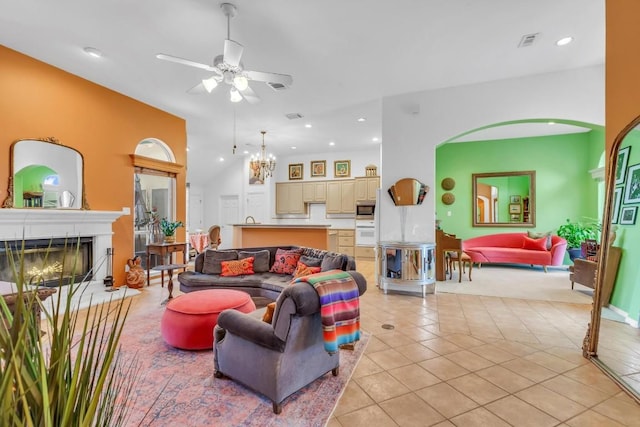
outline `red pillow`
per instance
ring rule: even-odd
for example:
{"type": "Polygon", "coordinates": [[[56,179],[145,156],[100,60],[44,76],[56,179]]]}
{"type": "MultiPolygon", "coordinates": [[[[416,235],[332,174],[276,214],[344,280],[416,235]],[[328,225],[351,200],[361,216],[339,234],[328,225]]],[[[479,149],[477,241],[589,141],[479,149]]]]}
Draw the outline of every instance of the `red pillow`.
{"type": "Polygon", "coordinates": [[[274,263],[269,271],[273,273],[286,274],[293,274],[296,269],[299,260],[301,256],[301,250],[291,250],[277,249],[274,263]]]}
{"type": "Polygon", "coordinates": [[[524,236],[523,250],[524,249],[542,251],[547,251],[547,237],[543,237],[538,239],[534,239],[524,236]]]}
{"type": "Polygon", "coordinates": [[[313,274],[318,273],[322,270],[320,266],[312,267],[314,266],[308,266],[302,262],[298,261],[296,269],[294,273],[293,274],[293,279],[313,274]]]}
{"type": "Polygon", "coordinates": [[[253,265],[255,257],[249,257],[240,260],[234,261],[221,261],[221,276],[232,276],[247,275],[254,274],[253,265]]]}

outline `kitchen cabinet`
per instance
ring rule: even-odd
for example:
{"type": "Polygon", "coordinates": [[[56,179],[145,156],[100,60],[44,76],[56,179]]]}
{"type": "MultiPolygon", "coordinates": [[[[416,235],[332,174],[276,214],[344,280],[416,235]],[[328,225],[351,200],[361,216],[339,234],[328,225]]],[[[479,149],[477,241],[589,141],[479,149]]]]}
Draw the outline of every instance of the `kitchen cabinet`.
{"type": "Polygon", "coordinates": [[[326,209],[326,214],[355,214],[355,180],[338,180],[327,182],[326,209]]]}
{"type": "Polygon", "coordinates": [[[354,229],[337,229],[337,237],[338,243],[337,248],[337,252],[340,253],[352,256],[355,256],[354,250],[355,244],[355,233],[354,229]]]}
{"type": "Polygon", "coordinates": [[[303,199],[304,203],[322,203],[326,202],[327,184],[325,180],[320,182],[303,182],[303,199]]]}
{"type": "Polygon", "coordinates": [[[355,178],[355,201],[370,200],[368,201],[376,200],[377,190],[380,186],[380,177],[376,176],[377,177],[361,177],[355,178]]]}
{"type": "Polygon", "coordinates": [[[303,198],[303,187],[302,183],[288,183],[285,182],[281,183],[276,183],[276,214],[305,214],[305,206],[303,198]]]}

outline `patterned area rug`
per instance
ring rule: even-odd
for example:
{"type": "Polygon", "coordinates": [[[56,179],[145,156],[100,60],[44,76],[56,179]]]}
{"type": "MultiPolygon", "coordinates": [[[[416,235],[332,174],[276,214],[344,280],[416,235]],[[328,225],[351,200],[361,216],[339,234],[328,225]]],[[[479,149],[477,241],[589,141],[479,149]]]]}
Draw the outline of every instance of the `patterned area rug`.
{"type": "Polygon", "coordinates": [[[122,348],[127,358],[134,357],[140,362],[142,375],[136,386],[128,426],[170,426],[174,427],[223,426],[324,426],[329,418],[369,340],[369,334],[364,332],[354,351],[341,350],[340,374],[336,377],[329,373],[287,398],[283,403],[282,413],[276,416],[272,411],[272,402],[227,378],[213,379],[213,351],[186,351],[175,349],[165,344],[160,333],[160,321],[164,308],[156,311],[143,316],[139,315],[128,318],[121,340],[122,348]]]}

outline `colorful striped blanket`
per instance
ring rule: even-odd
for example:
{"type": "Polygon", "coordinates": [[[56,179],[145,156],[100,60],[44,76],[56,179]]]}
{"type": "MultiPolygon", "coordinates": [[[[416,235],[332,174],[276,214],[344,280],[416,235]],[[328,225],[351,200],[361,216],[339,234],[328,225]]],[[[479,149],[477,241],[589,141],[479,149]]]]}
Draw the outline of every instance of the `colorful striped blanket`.
{"type": "Polygon", "coordinates": [[[359,289],[352,277],[347,272],[340,270],[332,270],[298,278],[293,282],[300,282],[304,281],[312,285],[319,295],[321,307],[320,311],[323,329],[324,345],[327,352],[334,353],[338,351],[340,345],[352,343],[360,339],[359,302],[359,289]]]}

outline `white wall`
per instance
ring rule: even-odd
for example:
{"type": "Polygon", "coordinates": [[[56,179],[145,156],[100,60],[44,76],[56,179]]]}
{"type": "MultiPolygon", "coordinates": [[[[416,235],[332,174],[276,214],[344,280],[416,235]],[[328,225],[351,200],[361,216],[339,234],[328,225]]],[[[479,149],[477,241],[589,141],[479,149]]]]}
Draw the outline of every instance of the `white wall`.
{"type": "MultiPolygon", "coordinates": [[[[604,125],[604,66],[596,66],[472,85],[412,93],[383,99],[382,160],[382,189],[386,189],[399,179],[407,177],[416,178],[429,186],[430,190],[422,205],[407,208],[406,241],[435,241],[435,187],[440,184],[435,182],[435,148],[444,141],[463,132],[483,126],[512,120],[531,119],[561,119],[581,121],[604,125]]],[[[381,218],[380,240],[399,240],[401,235],[400,226],[400,209],[394,206],[389,197],[383,197],[377,208],[381,218]]]]}

